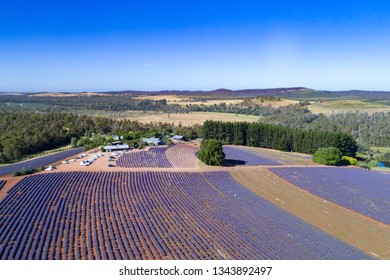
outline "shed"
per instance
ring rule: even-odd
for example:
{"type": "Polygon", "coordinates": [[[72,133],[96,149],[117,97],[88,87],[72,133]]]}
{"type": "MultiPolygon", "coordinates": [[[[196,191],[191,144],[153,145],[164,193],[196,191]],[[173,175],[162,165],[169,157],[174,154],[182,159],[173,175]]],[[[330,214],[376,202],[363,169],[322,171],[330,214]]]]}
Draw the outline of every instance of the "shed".
{"type": "Polygon", "coordinates": [[[184,136],[180,135],[174,135],[172,138],[172,140],[176,140],[183,141],[184,140],[184,136]]]}

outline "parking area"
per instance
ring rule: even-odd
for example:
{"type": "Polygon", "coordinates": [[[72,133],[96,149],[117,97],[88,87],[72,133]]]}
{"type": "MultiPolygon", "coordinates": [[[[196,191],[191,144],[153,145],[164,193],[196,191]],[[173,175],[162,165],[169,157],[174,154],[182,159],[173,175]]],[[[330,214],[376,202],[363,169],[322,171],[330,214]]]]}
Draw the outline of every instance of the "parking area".
{"type": "Polygon", "coordinates": [[[69,171],[96,171],[113,170],[116,166],[116,159],[125,152],[94,152],[84,152],[77,155],[69,159],[62,161],[62,163],[56,165],[55,169],[46,171],[44,172],[69,171]]]}

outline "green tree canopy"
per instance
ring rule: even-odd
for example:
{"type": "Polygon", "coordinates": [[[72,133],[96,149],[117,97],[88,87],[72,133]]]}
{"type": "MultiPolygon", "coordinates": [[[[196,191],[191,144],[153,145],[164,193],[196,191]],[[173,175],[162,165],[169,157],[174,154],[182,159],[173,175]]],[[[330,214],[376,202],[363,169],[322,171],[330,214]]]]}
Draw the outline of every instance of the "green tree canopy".
{"type": "Polygon", "coordinates": [[[208,165],[221,166],[225,158],[225,155],[223,151],[222,144],[221,142],[213,139],[208,139],[210,140],[204,140],[201,145],[198,154],[198,158],[202,161],[208,165]]]}

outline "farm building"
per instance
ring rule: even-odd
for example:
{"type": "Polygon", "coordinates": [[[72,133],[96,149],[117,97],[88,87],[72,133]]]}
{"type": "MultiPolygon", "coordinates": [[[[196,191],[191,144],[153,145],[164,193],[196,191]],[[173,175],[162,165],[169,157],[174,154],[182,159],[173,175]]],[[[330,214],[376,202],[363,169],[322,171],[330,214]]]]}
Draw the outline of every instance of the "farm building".
{"type": "Polygon", "coordinates": [[[152,137],[150,138],[142,138],[142,142],[145,143],[147,143],[149,145],[154,145],[156,146],[163,143],[163,142],[160,138],[152,137]]]}
{"type": "Polygon", "coordinates": [[[171,138],[173,142],[174,141],[184,141],[185,139],[185,137],[181,135],[175,135],[171,138]]]}
{"type": "Polygon", "coordinates": [[[129,145],[125,144],[119,145],[121,144],[116,144],[118,145],[110,145],[104,146],[104,149],[108,152],[123,150],[128,150],[130,149],[129,145]]]}

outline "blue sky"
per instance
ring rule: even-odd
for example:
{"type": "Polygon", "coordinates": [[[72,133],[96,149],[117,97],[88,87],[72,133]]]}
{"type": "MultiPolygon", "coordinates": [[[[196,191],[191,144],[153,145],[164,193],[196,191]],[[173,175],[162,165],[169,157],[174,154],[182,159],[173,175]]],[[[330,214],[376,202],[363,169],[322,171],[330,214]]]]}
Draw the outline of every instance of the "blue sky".
{"type": "Polygon", "coordinates": [[[390,4],[385,1],[248,1],[244,0],[236,1],[134,1],[130,0],[92,1],[16,1],[0,0],[0,91],[78,91],[187,89],[192,90],[209,90],[219,88],[239,89],[302,86],[318,89],[337,90],[359,89],[372,90],[390,90],[390,4]]]}

